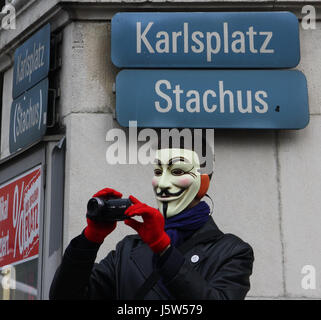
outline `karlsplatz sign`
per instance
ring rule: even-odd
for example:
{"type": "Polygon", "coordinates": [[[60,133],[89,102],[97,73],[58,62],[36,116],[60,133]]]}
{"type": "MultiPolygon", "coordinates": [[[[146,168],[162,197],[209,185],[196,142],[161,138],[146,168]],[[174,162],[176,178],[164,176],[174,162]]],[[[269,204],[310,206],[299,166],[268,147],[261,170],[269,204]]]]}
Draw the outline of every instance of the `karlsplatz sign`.
{"type": "Polygon", "coordinates": [[[37,258],[39,253],[39,234],[41,203],[41,189],[42,170],[40,165],[11,180],[0,186],[0,268],[9,265],[19,264],[29,260],[37,258]]]}
{"type": "Polygon", "coordinates": [[[263,129],[301,129],[308,125],[309,119],[308,96],[306,79],[302,72],[294,70],[171,70],[164,69],[156,70],[141,70],[123,70],[117,75],[116,84],[116,114],[117,120],[123,127],[128,127],[130,121],[137,121],[137,127],[178,128],[240,128],[263,129]]]}
{"type": "Polygon", "coordinates": [[[50,24],[49,23],[31,37],[22,45],[16,49],[14,56],[14,67],[13,82],[12,97],[15,99],[40,81],[48,76],[50,65],[50,24]]]}
{"type": "Polygon", "coordinates": [[[164,13],[154,12],[148,12],[132,13],[116,13],[112,20],[112,61],[117,67],[124,68],[291,68],[297,66],[300,60],[299,23],[296,16],[289,12],[168,12],[164,13]]]}

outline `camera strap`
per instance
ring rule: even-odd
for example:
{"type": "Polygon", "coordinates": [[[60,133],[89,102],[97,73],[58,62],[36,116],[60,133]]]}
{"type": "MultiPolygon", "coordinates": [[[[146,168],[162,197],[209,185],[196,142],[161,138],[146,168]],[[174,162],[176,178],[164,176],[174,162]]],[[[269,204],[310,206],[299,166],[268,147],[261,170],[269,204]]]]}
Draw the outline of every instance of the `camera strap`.
{"type": "MultiPolygon", "coordinates": [[[[208,231],[200,234],[196,237],[193,237],[188,240],[178,247],[178,250],[183,254],[185,254],[196,245],[210,241],[213,243],[215,243],[224,235],[221,231],[217,229],[217,230],[208,231]]],[[[146,295],[153,287],[158,281],[160,279],[160,275],[158,271],[159,270],[154,270],[139,289],[138,290],[135,296],[136,301],[137,300],[143,300],[146,295]]]]}

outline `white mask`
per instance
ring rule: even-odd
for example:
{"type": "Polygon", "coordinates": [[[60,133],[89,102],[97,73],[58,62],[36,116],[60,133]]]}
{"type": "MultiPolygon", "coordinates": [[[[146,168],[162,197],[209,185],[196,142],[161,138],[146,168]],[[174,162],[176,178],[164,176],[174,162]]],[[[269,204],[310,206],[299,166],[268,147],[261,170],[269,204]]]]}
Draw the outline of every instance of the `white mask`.
{"type": "Polygon", "coordinates": [[[154,172],[154,176],[152,182],[160,212],[167,218],[171,217],[183,211],[195,198],[200,188],[201,180],[199,171],[200,169],[200,164],[198,155],[194,151],[185,149],[161,149],[156,152],[154,172]]]}

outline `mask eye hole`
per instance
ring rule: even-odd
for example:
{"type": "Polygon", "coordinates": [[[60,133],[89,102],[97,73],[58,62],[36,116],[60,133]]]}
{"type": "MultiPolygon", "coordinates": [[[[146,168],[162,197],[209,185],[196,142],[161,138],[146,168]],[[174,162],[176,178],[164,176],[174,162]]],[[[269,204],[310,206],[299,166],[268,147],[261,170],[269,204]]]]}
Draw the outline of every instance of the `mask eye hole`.
{"type": "Polygon", "coordinates": [[[155,169],[154,170],[154,175],[157,176],[161,176],[162,174],[162,170],[157,168],[155,169]]]}
{"type": "Polygon", "coordinates": [[[171,170],[171,174],[175,176],[180,176],[186,174],[184,173],[186,172],[181,169],[176,168],[176,169],[171,170]]]}

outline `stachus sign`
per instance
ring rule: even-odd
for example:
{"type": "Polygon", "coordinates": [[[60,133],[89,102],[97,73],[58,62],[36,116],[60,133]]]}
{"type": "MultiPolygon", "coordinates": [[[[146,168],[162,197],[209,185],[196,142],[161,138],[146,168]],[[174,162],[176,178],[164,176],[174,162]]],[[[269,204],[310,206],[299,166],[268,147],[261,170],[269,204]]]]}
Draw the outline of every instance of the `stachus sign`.
{"type": "Polygon", "coordinates": [[[117,67],[124,68],[255,68],[291,68],[297,66],[300,60],[299,26],[298,20],[294,14],[289,12],[179,12],[154,13],[146,12],[142,13],[117,13],[112,20],[112,61],[117,67]]]}
{"type": "Polygon", "coordinates": [[[46,131],[48,96],[48,79],[44,79],[34,87],[21,96],[17,99],[13,101],[11,108],[10,121],[10,128],[9,143],[10,153],[13,153],[41,139],[46,131]]]}
{"type": "Polygon", "coordinates": [[[116,117],[121,126],[128,127],[130,121],[137,121],[138,127],[178,128],[186,127],[193,128],[239,128],[262,129],[302,129],[309,123],[308,95],[306,79],[302,72],[294,70],[170,70],[166,69],[156,70],[149,70],[124,70],[119,73],[116,79],[116,117]]]}
{"type": "Polygon", "coordinates": [[[15,51],[14,58],[13,88],[12,93],[13,99],[15,99],[20,95],[48,76],[50,65],[50,24],[49,23],[31,37],[21,46],[15,51]]]}

